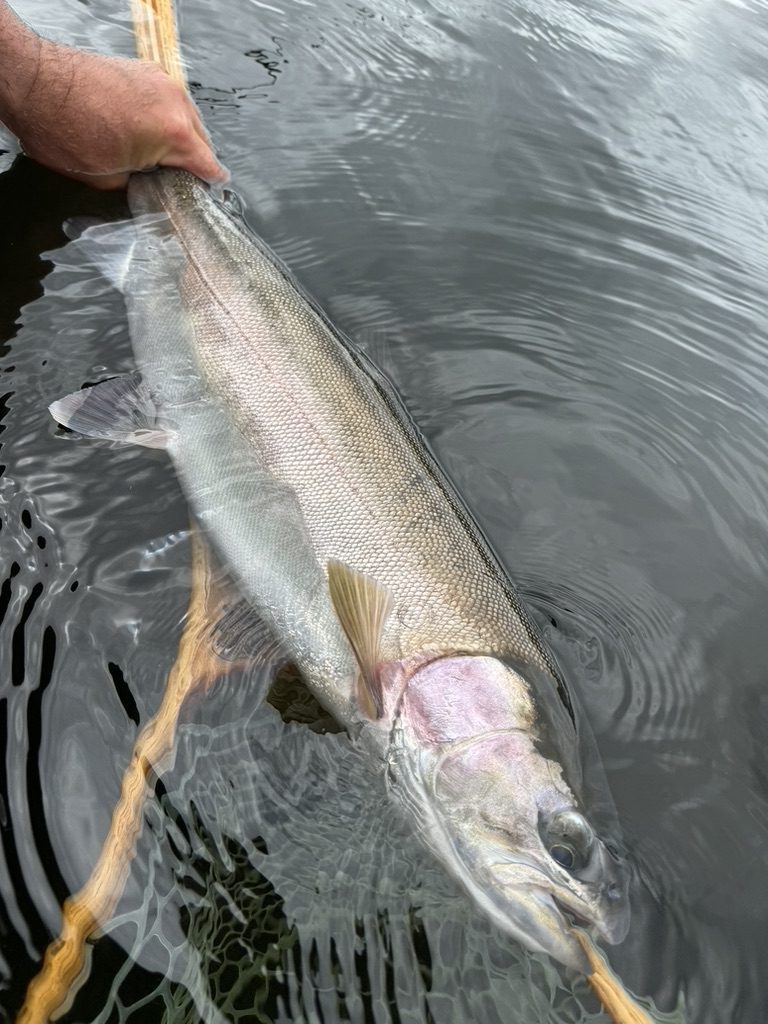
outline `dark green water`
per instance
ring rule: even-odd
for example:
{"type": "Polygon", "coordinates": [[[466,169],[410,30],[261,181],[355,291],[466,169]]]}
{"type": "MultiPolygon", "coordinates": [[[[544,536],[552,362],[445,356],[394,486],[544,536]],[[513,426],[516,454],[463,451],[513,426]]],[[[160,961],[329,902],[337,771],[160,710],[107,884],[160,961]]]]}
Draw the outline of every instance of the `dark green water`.
{"type": "MultiPolygon", "coordinates": [[[[613,791],[634,873],[632,929],[610,959],[629,987],[670,1012],[683,992],[690,1024],[762,1024],[768,1013],[763,947],[768,919],[768,484],[767,197],[768,7],[757,0],[446,2],[186,2],[180,11],[193,91],[252,223],[331,314],[386,369],[524,594],[591,720],[613,791]]],[[[603,1020],[584,986],[496,934],[389,816],[384,792],[343,738],[283,724],[271,708],[254,709],[244,680],[225,683],[185,711],[176,760],[156,788],[125,897],[94,948],[90,975],[64,1020],[387,1022],[453,1024],[603,1020]]],[[[86,880],[103,837],[137,729],[154,712],[174,650],[188,585],[185,505],[164,455],[59,438],[45,407],[64,392],[132,366],[122,301],[99,281],[50,279],[38,254],[62,244],[61,222],[69,216],[120,216],[123,198],[98,196],[18,159],[0,179],[3,369],[0,565],[0,1020],[11,1020],[58,924],[59,903],[86,880]]],[[[120,5],[27,1],[17,8],[44,33],[105,51],[130,53],[129,23],[120,5]]]]}

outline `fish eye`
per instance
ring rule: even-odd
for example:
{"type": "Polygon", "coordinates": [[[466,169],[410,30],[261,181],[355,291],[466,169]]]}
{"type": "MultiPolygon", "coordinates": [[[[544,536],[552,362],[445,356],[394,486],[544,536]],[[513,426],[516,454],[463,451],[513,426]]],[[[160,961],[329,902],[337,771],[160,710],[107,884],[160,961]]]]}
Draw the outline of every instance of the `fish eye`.
{"type": "Polygon", "coordinates": [[[567,870],[571,870],[574,866],[575,862],[575,856],[573,851],[567,846],[560,844],[555,844],[549,848],[549,852],[553,859],[561,866],[567,870]]]}
{"type": "Polygon", "coordinates": [[[589,861],[595,837],[590,825],[580,813],[574,810],[564,810],[553,815],[546,823],[542,831],[542,837],[550,855],[560,866],[569,871],[577,871],[585,868],[589,861]]]}

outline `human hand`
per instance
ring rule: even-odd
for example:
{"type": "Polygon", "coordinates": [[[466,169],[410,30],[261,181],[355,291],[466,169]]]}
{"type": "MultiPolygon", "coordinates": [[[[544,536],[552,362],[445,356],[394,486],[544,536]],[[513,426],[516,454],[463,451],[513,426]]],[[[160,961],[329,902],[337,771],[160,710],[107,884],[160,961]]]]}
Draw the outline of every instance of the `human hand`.
{"type": "Polygon", "coordinates": [[[35,37],[38,49],[33,76],[27,72],[25,96],[19,89],[8,104],[4,121],[19,138],[24,152],[44,166],[103,190],[125,187],[130,172],[162,165],[183,168],[212,183],[227,181],[228,174],[215,158],[199,114],[185,90],[154,63],[93,54],[35,37]]]}

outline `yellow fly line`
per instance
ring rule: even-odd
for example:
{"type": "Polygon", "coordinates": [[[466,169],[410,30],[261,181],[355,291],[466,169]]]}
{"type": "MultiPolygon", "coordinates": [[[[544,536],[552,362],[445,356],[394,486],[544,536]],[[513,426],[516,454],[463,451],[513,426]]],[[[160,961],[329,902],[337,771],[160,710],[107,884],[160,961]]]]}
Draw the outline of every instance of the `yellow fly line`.
{"type": "MultiPolygon", "coordinates": [[[[16,1024],[44,1024],[67,1008],[87,973],[86,940],[109,921],[125,886],[142,824],[143,808],[151,789],[151,779],[172,757],[179,715],[184,701],[193,690],[206,687],[227,670],[214,652],[211,643],[211,629],[221,608],[221,595],[214,590],[212,569],[205,544],[193,530],[193,581],[190,602],[174,665],[169,674],[163,699],[155,717],[141,730],[123,778],[120,797],[95,868],[83,888],[64,902],[60,935],[48,946],[41,969],[30,984],[16,1024]]],[[[138,57],[158,63],[175,81],[186,86],[172,0],[131,0],[138,57]]],[[[615,1024],[654,1024],[651,1018],[631,997],[585,932],[578,933],[592,969],[587,980],[615,1024]]]]}
{"type": "Polygon", "coordinates": [[[578,931],[577,935],[584,949],[593,972],[586,977],[595,994],[615,1024],[653,1024],[652,1018],[637,1003],[618,978],[612,971],[601,953],[584,932],[578,931]]]}

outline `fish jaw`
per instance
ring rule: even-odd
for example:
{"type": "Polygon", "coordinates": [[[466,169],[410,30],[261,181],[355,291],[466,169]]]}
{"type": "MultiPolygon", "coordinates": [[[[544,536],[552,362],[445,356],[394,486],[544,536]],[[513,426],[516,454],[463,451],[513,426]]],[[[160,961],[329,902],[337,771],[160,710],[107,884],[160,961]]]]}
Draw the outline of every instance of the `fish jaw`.
{"type": "Polygon", "coordinates": [[[485,884],[479,884],[478,871],[465,863],[467,873],[462,879],[477,903],[502,931],[510,935],[531,951],[547,954],[566,967],[583,974],[590,973],[589,963],[572,925],[549,890],[541,886],[535,872],[527,883],[524,879],[526,873],[519,864],[510,867],[509,872],[501,871],[494,877],[491,873],[485,884]],[[509,879],[503,878],[508,873],[509,879]]]}
{"type": "Polygon", "coordinates": [[[563,775],[561,764],[539,751],[535,704],[523,679],[497,659],[477,656],[440,658],[414,671],[402,691],[392,734],[398,781],[406,794],[405,802],[421,823],[425,840],[497,926],[532,950],[546,953],[567,967],[587,973],[590,967],[574,927],[579,925],[609,943],[621,942],[629,926],[627,886],[623,865],[594,832],[563,775]],[[562,860],[570,850],[575,861],[568,869],[553,856],[553,850],[562,860]]]}
{"type": "Polygon", "coordinates": [[[453,835],[452,850],[458,870],[454,870],[474,899],[501,930],[511,935],[529,949],[547,954],[565,966],[582,973],[590,973],[590,968],[576,930],[580,927],[611,945],[625,938],[629,922],[626,906],[626,893],[616,887],[606,909],[599,901],[585,896],[568,878],[556,878],[541,862],[527,861],[506,843],[491,835],[472,841],[453,835]]]}

